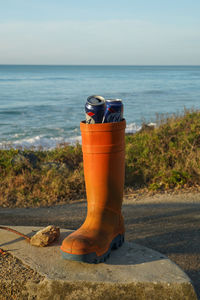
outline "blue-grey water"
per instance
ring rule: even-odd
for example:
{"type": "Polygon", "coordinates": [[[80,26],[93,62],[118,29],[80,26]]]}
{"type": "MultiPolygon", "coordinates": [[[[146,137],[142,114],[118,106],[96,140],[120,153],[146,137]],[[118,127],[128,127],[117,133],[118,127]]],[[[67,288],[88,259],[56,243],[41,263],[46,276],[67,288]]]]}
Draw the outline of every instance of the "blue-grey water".
{"type": "Polygon", "coordinates": [[[27,147],[34,146],[55,147],[57,143],[74,141],[80,136],[79,125],[80,121],[84,119],[84,105],[87,97],[93,94],[104,96],[106,98],[122,98],[124,105],[124,115],[127,121],[127,132],[133,132],[139,129],[142,122],[155,122],[157,113],[163,114],[181,112],[186,108],[200,108],[200,66],[40,66],[0,65],[0,147],[6,147],[8,145],[17,146],[21,145],[27,147]]]}

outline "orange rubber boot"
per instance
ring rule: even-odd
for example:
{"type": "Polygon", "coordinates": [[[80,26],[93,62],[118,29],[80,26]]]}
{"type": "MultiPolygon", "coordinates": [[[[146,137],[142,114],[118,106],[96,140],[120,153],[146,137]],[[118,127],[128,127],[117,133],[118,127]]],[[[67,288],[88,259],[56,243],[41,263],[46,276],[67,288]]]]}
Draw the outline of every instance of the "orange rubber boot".
{"type": "Polygon", "coordinates": [[[121,209],[123,196],[125,161],[125,120],[120,122],[99,124],[87,124],[82,121],[80,125],[82,136],[82,144],[84,171],[88,206],[87,207],[87,216],[85,221],[79,229],[66,237],[61,246],[61,251],[64,259],[74,260],[92,263],[98,263],[104,261],[109,255],[113,248],[117,248],[124,242],[124,224],[121,209]]]}

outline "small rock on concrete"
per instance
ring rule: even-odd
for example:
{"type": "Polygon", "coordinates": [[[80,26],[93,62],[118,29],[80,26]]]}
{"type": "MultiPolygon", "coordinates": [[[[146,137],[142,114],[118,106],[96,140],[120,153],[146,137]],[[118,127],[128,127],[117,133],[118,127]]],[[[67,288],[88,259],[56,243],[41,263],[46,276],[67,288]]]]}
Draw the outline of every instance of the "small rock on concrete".
{"type": "Polygon", "coordinates": [[[47,246],[59,238],[60,234],[60,228],[53,225],[50,225],[45,228],[37,232],[30,240],[30,244],[34,246],[43,247],[47,246]]]}

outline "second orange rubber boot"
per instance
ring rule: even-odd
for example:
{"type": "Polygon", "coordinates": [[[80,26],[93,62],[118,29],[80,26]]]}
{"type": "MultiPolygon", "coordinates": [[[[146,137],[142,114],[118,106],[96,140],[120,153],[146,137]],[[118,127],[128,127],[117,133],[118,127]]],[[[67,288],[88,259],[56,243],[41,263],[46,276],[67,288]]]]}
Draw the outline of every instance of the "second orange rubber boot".
{"type": "Polygon", "coordinates": [[[113,248],[117,248],[124,242],[124,224],[121,212],[124,185],[125,155],[125,120],[120,122],[100,124],[87,124],[82,121],[80,125],[82,137],[82,144],[84,171],[88,206],[87,207],[87,216],[85,221],[81,227],[66,238],[63,242],[61,247],[61,251],[64,259],[74,260],[92,263],[98,263],[106,260],[113,248]]]}

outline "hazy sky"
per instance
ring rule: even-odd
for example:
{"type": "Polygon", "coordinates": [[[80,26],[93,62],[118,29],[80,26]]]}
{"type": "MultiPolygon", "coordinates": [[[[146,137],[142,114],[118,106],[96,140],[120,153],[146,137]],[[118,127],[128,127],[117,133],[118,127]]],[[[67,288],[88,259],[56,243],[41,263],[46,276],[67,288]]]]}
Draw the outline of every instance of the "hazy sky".
{"type": "Polygon", "coordinates": [[[0,64],[120,64],[143,65],[147,64],[188,65],[200,65],[200,0],[104,0],[100,1],[92,0],[0,0],[0,64]]]}

